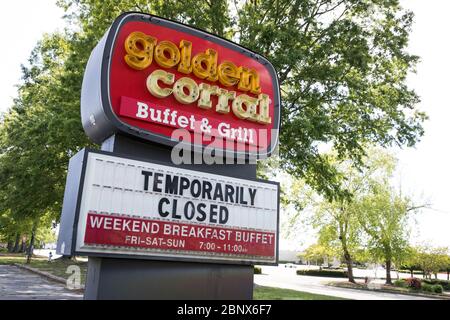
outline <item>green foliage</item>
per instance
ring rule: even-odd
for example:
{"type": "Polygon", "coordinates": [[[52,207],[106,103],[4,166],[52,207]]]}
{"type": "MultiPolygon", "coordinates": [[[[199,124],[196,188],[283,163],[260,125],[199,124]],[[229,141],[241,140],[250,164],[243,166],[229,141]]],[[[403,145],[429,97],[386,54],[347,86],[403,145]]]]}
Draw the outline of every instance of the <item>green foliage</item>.
{"type": "Polygon", "coordinates": [[[415,206],[409,198],[404,196],[389,185],[389,180],[390,176],[386,175],[369,180],[368,185],[369,189],[367,193],[359,197],[355,202],[354,210],[359,222],[367,237],[366,247],[371,255],[373,261],[380,261],[390,266],[392,262],[400,266],[408,259],[408,253],[409,230],[409,222],[411,214],[420,206],[415,206]]]}
{"type": "MultiPolygon", "coordinates": [[[[179,21],[235,41],[267,57],[277,69],[282,91],[282,129],[280,139],[280,161],[285,170],[296,177],[303,178],[306,183],[329,199],[345,198],[351,194],[346,188],[347,176],[342,174],[337,165],[344,158],[350,158],[352,167],[363,168],[364,147],[372,143],[380,146],[399,145],[413,146],[423,134],[422,123],[427,117],[415,108],[419,98],[406,84],[406,75],[413,70],[418,58],[406,51],[413,14],[402,9],[397,0],[362,1],[346,0],[317,1],[313,0],[267,0],[236,2],[221,0],[214,1],[138,0],[59,0],[58,4],[66,11],[67,28],[63,32],[45,35],[32,52],[28,64],[23,67],[23,79],[18,88],[18,98],[10,109],[0,119],[0,211],[3,223],[8,224],[8,230],[1,232],[4,237],[11,238],[16,233],[30,232],[33,227],[41,227],[40,217],[47,215],[53,220],[59,220],[68,161],[75,152],[86,146],[95,147],[86,137],[80,123],[80,95],[83,72],[91,51],[115,18],[125,11],[142,11],[179,21]],[[317,146],[324,143],[332,145],[336,151],[336,158],[321,154],[317,146]]],[[[345,210],[339,225],[345,228],[351,228],[346,217],[349,211],[345,210]]],[[[356,232],[347,229],[349,237],[346,241],[350,247],[356,232]]],[[[338,234],[343,230],[336,229],[328,231],[338,234]]]]}
{"type": "Polygon", "coordinates": [[[440,285],[433,285],[432,288],[432,292],[437,293],[443,293],[444,290],[442,286],[440,285]]]}
{"type": "Polygon", "coordinates": [[[262,274],[262,269],[263,268],[259,267],[254,266],[254,274],[262,274]]]}
{"type": "Polygon", "coordinates": [[[421,287],[422,290],[426,292],[433,292],[433,285],[427,284],[428,283],[423,283],[421,287]]]}
{"type": "Polygon", "coordinates": [[[311,269],[313,270],[298,270],[296,271],[297,275],[312,276],[327,277],[345,278],[349,277],[347,271],[335,270],[317,270],[311,269]]]}
{"type": "Polygon", "coordinates": [[[356,166],[361,166],[365,146],[372,143],[382,146],[397,144],[413,145],[423,133],[421,122],[427,117],[413,108],[419,99],[415,93],[407,87],[405,80],[408,72],[413,70],[418,58],[406,52],[408,37],[414,14],[401,10],[398,1],[276,1],[246,2],[238,15],[238,31],[240,43],[267,56],[277,69],[282,87],[283,110],[280,152],[284,167],[295,176],[305,177],[306,182],[330,198],[346,195],[343,191],[342,176],[329,157],[320,153],[317,146],[321,143],[332,144],[337,151],[339,159],[350,158],[356,166]]]}
{"type": "Polygon", "coordinates": [[[417,263],[424,272],[426,276],[431,277],[432,274],[436,274],[441,270],[447,268],[450,264],[449,262],[450,258],[448,254],[448,248],[444,247],[437,247],[425,246],[425,245],[418,248],[418,253],[416,259],[417,263]]]}
{"type": "Polygon", "coordinates": [[[407,282],[402,279],[397,279],[399,280],[395,280],[393,283],[394,286],[399,287],[406,288],[408,286],[407,282]]]}
{"type": "MultiPolygon", "coordinates": [[[[397,259],[397,265],[402,269],[408,269],[404,272],[409,272],[413,271],[413,274],[421,274],[424,272],[423,271],[419,265],[418,261],[419,253],[417,248],[411,246],[407,246],[404,250],[404,254],[401,259],[397,259]]],[[[399,271],[403,272],[403,270],[399,271]]]]}
{"type": "Polygon", "coordinates": [[[422,291],[434,293],[443,293],[443,287],[440,285],[432,285],[427,283],[423,283],[421,289],[422,291]]]}
{"type": "Polygon", "coordinates": [[[341,298],[323,295],[321,295],[304,292],[294,290],[278,288],[258,286],[254,290],[254,299],[257,300],[346,300],[341,298]]]}
{"type": "Polygon", "coordinates": [[[425,279],[422,281],[428,284],[435,285],[439,285],[443,287],[443,290],[448,291],[450,291],[450,281],[446,280],[434,279],[425,279]]]}
{"type": "Polygon", "coordinates": [[[326,258],[329,262],[340,253],[336,252],[333,248],[323,245],[319,244],[313,244],[304,250],[300,256],[309,261],[311,261],[316,262],[320,264],[324,263],[324,261],[326,258]]]}
{"type": "MultiPolygon", "coordinates": [[[[346,178],[344,182],[345,188],[353,197],[352,199],[346,198],[341,198],[331,199],[320,197],[316,200],[314,207],[314,215],[312,219],[312,225],[319,230],[319,243],[330,248],[334,248],[337,257],[343,257],[343,259],[348,266],[353,265],[355,258],[361,261],[365,261],[369,260],[368,251],[361,249],[365,243],[367,236],[364,232],[364,228],[361,222],[361,208],[365,208],[361,205],[360,199],[371,193],[370,183],[379,177],[389,175],[393,170],[395,166],[395,161],[389,154],[376,150],[370,150],[369,155],[364,158],[365,168],[360,170],[355,169],[354,163],[349,160],[340,162],[335,154],[330,155],[334,158],[336,165],[346,178]]],[[[349,274],[350,280],[353,274],[349,274]]]]}

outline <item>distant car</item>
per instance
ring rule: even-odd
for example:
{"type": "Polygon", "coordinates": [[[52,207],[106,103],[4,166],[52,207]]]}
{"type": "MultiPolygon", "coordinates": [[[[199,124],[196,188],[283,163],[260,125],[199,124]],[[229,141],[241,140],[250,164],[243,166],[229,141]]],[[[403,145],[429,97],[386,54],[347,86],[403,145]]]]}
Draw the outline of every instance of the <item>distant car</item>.
{"type": "Polygon", "coordinates": [[[287,263],[286,265],[285,263],[285,268],[296,268],[297,266],[295,264],[291,263],[287,263]]]}

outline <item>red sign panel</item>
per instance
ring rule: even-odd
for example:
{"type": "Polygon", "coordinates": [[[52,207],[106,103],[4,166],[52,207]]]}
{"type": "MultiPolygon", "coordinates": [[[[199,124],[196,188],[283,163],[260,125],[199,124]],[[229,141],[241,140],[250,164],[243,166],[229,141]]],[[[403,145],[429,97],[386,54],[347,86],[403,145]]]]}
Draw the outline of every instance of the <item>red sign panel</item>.
{"type": "Polygon", "coordinates": [[[99,141],[117,130],[159,143],[174,145],[181,140],[186,143],[194,144],[194,138],[188,141],[175,131],[181,129],[201,136],[199,144],[206,146],[214,145],[218,148],[240,154],[256,154],[263,156],[271,153],[277,144],[280,115],[280,102],[278,80],[272,65],[264,58],[231,42],[192,28],[176,23],[147,15],[132,13],[123,15],[117,19],[104,39],[94,51],[87,68],[83,85],[82,114],[84,128],[92,139],[99,141]],[[99,96],[94,91],[95,64],[101,64],[101,113],[94,108],[92,100],[99,96]]]}
{"type": "Polygon", "coordinates": [[[103,245],[119,247],[137,248],[160,249],[168,251],[193,253],[198,252],[220,253],[232,256],[255,256],[272,258],[275,250],[275,232],[263,232],[230,228],[216,227],[166,221],[99,214],[88,212],[84,243],[88,245],[103,245]]]}

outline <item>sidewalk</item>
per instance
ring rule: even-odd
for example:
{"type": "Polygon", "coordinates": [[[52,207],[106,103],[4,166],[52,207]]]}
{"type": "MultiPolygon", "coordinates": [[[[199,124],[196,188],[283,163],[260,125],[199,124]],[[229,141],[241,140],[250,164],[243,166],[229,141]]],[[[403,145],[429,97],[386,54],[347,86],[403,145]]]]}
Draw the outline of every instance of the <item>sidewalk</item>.
{"type": "Polygon", "coordinates": [[[83,295],[78,292],[65,289],[63,285],[56,282],[50,281],[40,276],[14,266],[6,265],[0,265],[0,300],[76,300],[83,299],[83,295]]]}

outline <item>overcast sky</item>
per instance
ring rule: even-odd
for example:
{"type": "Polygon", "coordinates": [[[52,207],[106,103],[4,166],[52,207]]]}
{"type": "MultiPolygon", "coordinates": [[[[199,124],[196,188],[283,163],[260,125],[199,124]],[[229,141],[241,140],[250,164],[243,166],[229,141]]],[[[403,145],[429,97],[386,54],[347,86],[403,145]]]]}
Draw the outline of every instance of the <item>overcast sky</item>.
{"type": "Polygon", "coordinates": [[[428,114],[430,118],[425,124],[425,135],[422,140],[415,148],[407,149],[398,152],[399,163],[397,176],[404,192],[413,195],[417,202],[430,202],[434,210],[423,210],[417,217],[419,231],[413,239],[418,242],[426,241],[432,244],[443,246],[450,246],[450,174],[448,157],[449,153],[449,119],[450,115],[449,100],[450,84],[448,76],[450,71],[448,32],[450,28],[450,21],[447,16],[450,9],[450,0],[404,0],[400,2],[415,13],[415,22],[411,36],[410,47],[411,52],[420,56],[421,60],[417,69],[417,73],[409,78],[409,83],[417,92],[421,98],[420,108],[428,114]]]}
{"type": "MultiPolygon", "coordinates": [[[[418,226],[414,230],[413,242],[426,242],[441,246],[450,246],[450,195],[449,191],[450,173],[448,166],[448,145],[450,108],[448,101],[450,68],[448,34],[450,23],[448,16],[450,9],[450,0],[401,0],[403,6],[414,11],[416,16],[409,51],[420,56],[422,60],[418,66],[418,73],[409,77],[410,84],[423,99],[419,107],[428,113],[430,119],[425,125],[425,136],[416,148],[397,151],[399,162],[396,183],[402,186],[403,192],[411,195],[419,202],[431,202],[433,210],[423,210],[417,217],[418,226]]],[[[0,38],[3,44],[0,53],[0,111],[4,111],[12,104],[12,98],[16,96],[15,86],[20,78],[20,65],[26,62],[32,49],[43,33],[63,28],[62,11],[54,5],[54,0],[16,0],[2,3],[2,12],[6,13],[0,20],[0,38]]]]}

